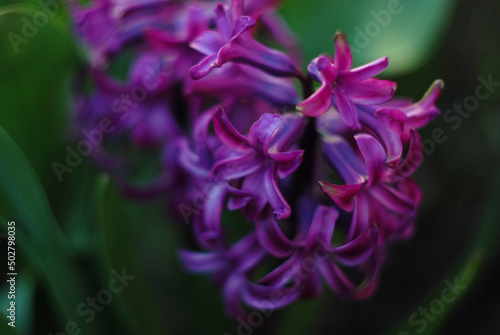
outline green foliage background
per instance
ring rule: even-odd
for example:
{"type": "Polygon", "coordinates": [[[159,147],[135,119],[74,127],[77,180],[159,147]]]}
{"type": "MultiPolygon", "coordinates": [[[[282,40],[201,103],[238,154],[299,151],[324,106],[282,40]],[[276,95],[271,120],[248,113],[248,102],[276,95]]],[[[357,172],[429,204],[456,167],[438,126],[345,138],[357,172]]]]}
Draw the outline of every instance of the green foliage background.
{"type": "MultiPolygon", "coordinates": [[[[177,263],[176,250],[190,241],[184,226],[166,221],[162,203],[135,203],[121,196],[113,182],[85,162],[59,183],[51,167],[53,161],[63,162],[70,141],[67,128],[71,107],[71,82],[82,62],[82,56],[72,36],[69,21],[63,9],[15,52],[8,38],[9,33],[21,34],[24,18],[30,19],[40,8],[37,1],[19,3],[1,0],[0,14],[0,231],[5,233],[7,221],[16,220],[18,277],[16,301],[18,306],[16,328],[8,327],[4,316],[0,315],[0,334],[45,334],[63,332],[68,322],[75,322],[85,334],[236,334],[238,324],[225,316],[220,296],[206,278],[186,274],[177,263]],[[123,267],[136,278],[88,325],[76,312],[77,306],[107,286],[113,269],[119,272],[123,267]]],[[[500,328],[498,255],[500,186],[499,159],[500,155],[500,92],[499,87],[455,129],[441,117],[423,131],[422,139],[431,138],[434,129],[442,129],[448,138],[426,158],[416,178],[425,192],[416,235],[411,242],[393,247],[393,255],[384,272],[378,293],[370,300],[362,302],[343,301],[327,291],[320,300],[304,301],[274,313],[253,333],[258,334],[450,334],[496,334],[500,328]],[[452,282],[456,279],[468,289],[422,329],[409,322],[410,316],[440,297],[444,279],[452,282]]],[[[391,67],[384,75],[399,82],[399,94],[419,98],[436,77],[445,80],[445,90],[438,104],[443,113],[475,93],[480,76],[500,82],[500,25],[494,13],[500,12],[498,1],[401,0],[402,11],[353,56],[357,65],[384,55],[389,55],[391,67]]],[[[340,29],[352,44],[359,30],[366,31],[366,24],[375,20],[373,13],[387,8],[389,0],[287,0],[281,11],[303,46],[305,65],[319,53],[333,53],[332,35],[340,29]]],[[[6,240],[1,241],[0,278],[5,284],[6,240]]],[[[3,315],[7,309],[7,286],[3,283],[0,287],[0,306],[3,315]]]]}

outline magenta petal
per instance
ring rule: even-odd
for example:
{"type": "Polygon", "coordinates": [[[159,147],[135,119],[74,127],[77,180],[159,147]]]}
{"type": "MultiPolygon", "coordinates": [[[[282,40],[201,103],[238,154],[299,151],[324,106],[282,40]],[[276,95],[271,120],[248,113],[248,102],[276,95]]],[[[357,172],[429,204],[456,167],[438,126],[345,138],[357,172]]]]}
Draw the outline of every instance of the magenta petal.
{"type": "Polygon", "coordinates": [[[361,81],[372,77],[378,74],[388,67],[388,57],[383,57],[372,62],[367,64],[350,70],[342,74],[343,79],[351,82],[356,81],[361,81]]]}
{"type": "Polygon", "coordinates": [[[295,171],[300,166],[304,154],[304,150],[294,150],[296,151],[283,152],[279,152],[275,153],[269,152],[268,154],[272,159],[276,161],[277,171],[279,179],[283,179],[295,171]]]}
{"type": "Polygon", "coordinates": [[[360,109],[358,113],[360,120],[366,128],[368,128],[380,139],[381,143],[385,148],[387,155],[387,164],[390,166],[396,165],[400,161],[403,150],[403,145],[400,136],[395,132],[388,128],[385,124],[375,117],[371,111],[360,109]]]}
{"type": "Polygon", "coordinates": [[[301,102],[297,105],[297,109],[304,115],[312,117],[316,117],[324,113],[329,110],[332,105],[332,91],[328,85],[322,85],[317,91],[305,100],[301,102]]]}
{"type": "Polygon", "coordinates": [[[265,190],[268,200],[269,204],[273,207],[275,213],[278,219],[283,219],[289,217],[291,213],[291,209],[290,207],[284,198],[279,188],[276,180],[275,173],[274,169],[267,169],[264,175],[264,182],[265,190]]]}
{"type": "Polygon", "coordinates": [[[332,252],[336,259],[343,264],[349,266],[355,266],[360,264],[366,261],[373,253],[377,244],[377,236],[376,231],[373,227],[369,229],[365,230],[365,232],[351,241],[341,246],[333,248],[332,252]]]}
{"type": "Polygon", "coordinates": [[[353,103],[363,105],[375,105],[384,103],[391,99],[395,92],[396,88],[396,83],[386,80],[381,80],[373,78],[369,78],[358,82],[343,81],[341,85],[345,93],[353,103]]]}
{"type": "Polygon", "coordinates": [[[280,125],[282,121],[282,116],[278,114],[274,114],[266,113],[260,117],[258,121],[253,124],[249,132],[248,137],[248,142],[257,150],[264,153],[268,151],[270,145],[271,139],[274,133],[280,125]]]}
{"type": "Polygon", "coordinates": [[[228,118],[223,108],[219,108],[215,114],[213,119],[214,129],[217,136],[223,143],[232,149],[240,152],[244,152],[251,148],[246,138],[237,131],[231,123],[228,118]]]}
{"type": "Polygon", "coordinates": [[[421,137],[415,129],[410,129],[410,145],[408,153],[406,157],[402,163],[397,167],[397,176],[405,178],[411,176],[419,167],[423,160],[423,149],[421,137]]]}
{"type": "Polygon", "coordinates": [[[332,89],[334,95],[337,109],[342,118],[348,127],[355,129],[360,129],[361,127],[356,113],[356,109],[353,103],[350,99],[344,92],[339,89],[332,89]]]}
{"type": "Polygon", "coordinates": [[[374,197],[385,207],[393,212],[402,214],[407,215],[411,215],[415,210],[412,199],[406,195],[385,184],[375,184],[370,187],[370,194],[374,197]]]}
{"type": "Polygon", "coordinates": [[[284,257],[290,255],[298,245],[298,244],[290,240],[283,234],[276,221],[272,215],[265,215],[267,216],[257,221],[256,226],[257,237],[261,245],[271,254],[277,257],[284,257]]]}
{"type": "Polygon", "coordinates": [[[381,179],[384,173],[388,169],[386,164],[387,156],[384,149],[380,143],[373,136],[366,134],[360,133],[360,134],[353,135],[363,156],[366,165],[368,169],[369,177],[369,185],[378,181],[381,179]]]}
{"type": "Polygon", "coordinates": [[[437,110],[432,108],[435,102],[440,95],[444,86],[444,82],[441,80],[437,80],[433,82],[433,83],[427,91],[419,102],[411,106],[407,114],[408,117],[413,117],[420,114],[428,112],[432,112],[433,115],[437,110]]]}
{"type": "Polygon", "coordinates": [[[334,83],[338,75],[339,69],[333,65],[330,58],[326,56],[319,56],[312,61],[308,66],[308,71],[313,78],[321,83],[326,85],[330,85],[334,83]]]}
{"type": "Polygon", "coordinates": [[[364,183],[345,185],[336,185],[325,182],[320,181],[319,184],[323,192],[329,197],[341,208],[346,211],[351,212],[354,206],[353,200],[356,195],[360,190],[364,184],[364,183]]]}
{"type": "Polygon", "coordinates": [[[380,108],[375,112],[375,116],[379,119],[383,121],[388,127],[400,135],[404,129],[404,125],[408,118],[406,114],[399,109],[391,108],[380,108]]]}
{"type": "Polygon", "coordinates": [[[337,33],[335,37],[335,46],[334,63],[340,71],[345,71],[351,68],[352,64],[352,55],[349,47],[345,37],[342,33],[337,33]]]}

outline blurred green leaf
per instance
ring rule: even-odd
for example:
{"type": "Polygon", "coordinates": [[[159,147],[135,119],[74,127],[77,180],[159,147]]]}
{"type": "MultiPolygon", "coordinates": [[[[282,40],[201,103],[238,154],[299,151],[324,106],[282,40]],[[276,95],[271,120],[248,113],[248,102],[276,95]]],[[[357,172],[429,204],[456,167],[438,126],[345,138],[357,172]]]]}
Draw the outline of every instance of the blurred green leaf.
{"type": "MultiPolygon", "coordinates": [[[[60,312],[60,320],[64,323],[70,320],[79,320],[76,310],[77,306],[84,300],[88,291],[83,274],[76,266],[74,256],[71,247],[53,217],[43,190],[37,177],[29,162],[22,152],[1,126],[0,129],[0,181],[0,198],[6,199],[0,207],[0,213],[4,217],[16,221],[16,242],[25,259],[29,260],[28,264],[33,267],[33,271],[43,278],[56,302],[60,312]]],[[[6,228],[7,220],[1,217],[1,226],[6,228]]],[[[87,329],[83,325],[81,329],[87,329]]]]}
{"type": "MultiPolygon", "coordinates": [[[[34,304],[36,284],[36,280],[32,274],[28,271],[24,271],[19,273],[16,279],[16,296],[15,300],[16,304],[16,328],[23,334],[30,334],[33,326],[34,314],[34,304]]],[[[2,290],[0,298],[0,305],[3,311],[9,306],[10,300],[8,297],[9,286],[7,285],[4,290],[2,290]]]]}
{"type": "Polygon", "coordinates": [[[117,298],[121,303],[117,306],[116,311],[121,321],[130,330],[130,334],[155,334],[164,333],[163,327],[156,303],[152,298],[152,294],[144,273],[144,263],[140,256],[138,248],[138,238],[141,233],[141,223],[145,212],[135,204],[124,198],[115,187],[111,185],[108,179],[104,177],[99,181],[100,202],[100,229],[103,252],[106,256],[108,270],[114,270],[119,272],[123,269],[128,274],[134,277],[129,286],[120,293],[117,298]]]}
{"type": "Polygon", "coordinates": [[[15,328],[8,325],[9,319],[7,319],[3,311],[0,311],[0,333],[3,335],[19,335],[18,331],[15,328]]]}
{"type": "Polygon", "coordinates": [[[415,1],[409,0],[359,0],[354,2],[350,0],[316,0],[313,5],[310,1],[298,0],[288,0],[283,5],[282,12],[293,31],[298,36],[304,51],[306,64],[321,53],[333,54],[334,48],[332,39],[336,31],[342,31],[350,44],[355,64],[363,64],[384,56],[389,56],[390,66],[384,73],[386,75],[403,74],[414,70],[430,57],[434,48],[443,34],[453,8],[453,0],[447,0],[438,1],[430,0],[415,1]]]}
{"type": "Polygon", "coordinates": [[[54,17],[49,17],[46,25],[34,26],[34,32],[19,45],[12,44],[9,36],[17,35],[24,38],[23,31],[28,22],[33,22],[33,14],[41,11],[37,0],[31,4],[19,3],[5,6],[0,9],[4,14],[0,16],[0,51],[0,77],[4,79],[0,81],[0,124],[7,130],[29,159],[46,190],[49,198],[53,203],[57,203],[62,185],[58,180],[51,166],[52,161],[64,159],[65,133],[64,135],[65,124],[69,114],[67,110],[71,88],[70,81],[77,63],[77,56],[71,32],[65,12],[65,6],[60,5],[54,17]]]}

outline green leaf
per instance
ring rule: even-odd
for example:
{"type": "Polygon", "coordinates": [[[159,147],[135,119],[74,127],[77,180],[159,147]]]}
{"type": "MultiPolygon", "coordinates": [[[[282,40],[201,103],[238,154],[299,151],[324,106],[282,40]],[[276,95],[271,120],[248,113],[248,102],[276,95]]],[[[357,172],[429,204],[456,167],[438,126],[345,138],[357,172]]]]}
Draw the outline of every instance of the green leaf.
{"type": "Polygon", "coordinates": [[[406,0],[358,0],[354,2],[350,0],[317,0],[313,3],[303,0],[289,0],[284,3],[282,12],[293,31],[298,36],[304,51],[306,64],[321,53],[333,54],[334,48],[332,39],[336,31],[341,31],[345,34],[353,52],[354,63],[358,65],[363,64],[384,56],[389,56],[389,67],[384,73],[385,75],[404,74],[416,69],[432,55],[432,51],[445,31],[445,27],[452,13],[453,1],[449,0],[436,1],[432,0],[422,0],[418,1],[406,0]]]}
{"type": "MultiPolygon", "coordinates": [[[[76,311],[77,306],[85,299],[89,291],[83,274],[75,265],[75,259],[70,245],[57,224],[50,209],[45,195],[38,179],[28,160],[7,133],[0,126],[0,198],[6,199],[1,203],[0,212],[0,225],[7,229],[7,220],[16,222],[16,244],[21,253],[19,257],[23,257],[38,277],[43,278],[46,286],[54,300],[55,307],[59,310],[60,321],[64,324],[68,320],[80,320],[81,318],[76,311]]],[[[87,325],[82,325],[82,329],[88,330],[87,325]]]]}
{"type": "Polygon", "coordinates": [[[114,270],[119,272],[123,270],[134,278],[126,288],[116,297],[120,304],[114,304],[115,312],[121,322],[133,334],[143,333],[148,334],[159,334],[165,331],[158,311],[158,307],[151,291],[144,270],[144,262],[141,257],[138,243],[143,232],[142,224],[145,217],[151,217],[145,214],[145,209],[124,198],[105,176],[99,181],[100,201],[100,212],[101,216],[100,225],[101,240],[103,251],[107,259],[107,272],[114,270]]]}

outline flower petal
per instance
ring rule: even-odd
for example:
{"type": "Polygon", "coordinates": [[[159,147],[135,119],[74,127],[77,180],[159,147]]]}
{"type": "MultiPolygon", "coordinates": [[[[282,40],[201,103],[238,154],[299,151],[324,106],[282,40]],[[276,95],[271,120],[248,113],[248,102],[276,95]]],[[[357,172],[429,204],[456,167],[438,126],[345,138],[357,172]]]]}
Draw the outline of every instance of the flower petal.
{"type": "Polygon", "coordinates": [[[260,219],[256,222],[256,229],[257,237],[261,245],[271,254],[277,257],[284,257],[290,255],[298,245],[298,244],[288,239],[282,232],[273,216],[274,215],[266,215],[264,218],[260,219]]]}
{"type": "Polygon", "coordinates": [[[361,189],[364,184],[364,182],[356,184],[344,185],[336,185],[321,181],[320,180],[319,184],[323,192],[329,197],[341,208],[346,211],[350,212],[353,210],[354,204],[353,199],[361,189]]]}
{"type": "Polygon", "coordinates": [[[217,136],[225,145],[236,151],[240,152],[244,152],[251,148],[249,143],[247,139],[236,130],[229,120],[223,108],[219,108],[215,114],[213,118],[214,129],[217,136]]]}
{"type": "Polygon", "coordinates": [[[277,170],[278,178],[283,179],[292,173],[297,170],[301,163],[304,155],[304,150],[295,150],[295,151],[272,153],[273,152],[267,153],[272,159],[276,161],[277,170]]]}
{"type": "Polygon", "coordinates": [[[381,80],[373,78],[369,78],[358,82],[342,81],[341,86],[345,93],[353,103],[363,105],[376,105],[384,103],[391,99],[395,92],[396,88],[396,83],[386,80],[381,80]]]}
{"type": "Polygon", "coordinates": [[[267,169],[264,175],[264,182],[265,190],[269,204],[273,207],[275,213],[278,219],[283,219],[289,217],[291,213],[291,209],[290,207],[284,198],[279,188],[276,180],[275,173],[274,169],[267,169]]]}
{"type": "Polygon", "coordinates": [[[353,69],[342,74],[343,79],[348,81],[355,82],[361,81],[372,77],[378,74],[388,67],[388,57],[383,57],[372,62],[362,66],[353,69]]]}
{"type": "MultiPolygon", "coordinates": [[[[348,127],[355,129],[360,129],[361,127],[357,116],[356,109],[353,103],[349,97],[345,94],[343,89],[338,88],[334,88],[332,91],[334,96],[337,109],[342,118],[348,127]]],[[[344,87],[345,85],[341,86],[344,87]]]]}
{"type": "Polygon", "coordinates": [[[363,156],[366,165],[368,169],[369,178],[367,187],[368,186],[380,180],[388,169],[386,164],[387,156],[383,147],[373,136],[363,133],[353,135],[363,156]]]}
{"type": "Polygon", "coordinates": [[[336,259],[343,264],[349,266],[355,266],[360,264],[366,261],[373,253],[377,244],[377,236],[375,228],[365,229],[365,232],[354,239],[341,246],[332,248],[332,252],[336,259]]]}
{"type": "Polygon", "coordinates": [[[349,47],[345,37],[342,33],[337,33],[334,38],[335,44],[334,65],[341,71],[345,71],[351,68],[352,64],[352,55],[349,47]]]}
{"type": "Polygon", "coordinates": [[[255,155],[252,151],[251,153],[236,157],[234,157],[219,161],[214,165],[210,173],[214,180],[222,180],[227,181],[236,179],[244,177],[249,175],[259,170],[262,166],[260,159],[255,159],[255,155]]]}
{"type": "Polygon", "coordinates": [[[327,112],[332,105],[332,98],[333,96],[332,91],[328,85],[322,85],[317,91],[305,100],[301,102],[297,105],[297,110],[303,114],[312,117],[316,117],[327,112]]]}
{"type": "Polygon", "coordinates": [[[249,131],[248,138],[248,142],[258,151],[265,153],[268,151],[272,137],[273,135],[280,125],[282,121],[282,116],[278,114],[266,113],[259,118],[259,120],[254,123],[249,131]]]}

